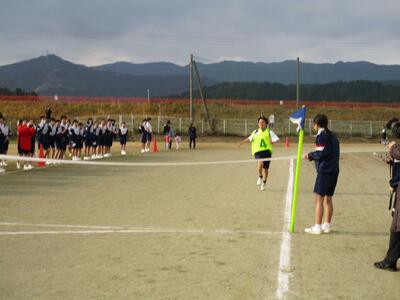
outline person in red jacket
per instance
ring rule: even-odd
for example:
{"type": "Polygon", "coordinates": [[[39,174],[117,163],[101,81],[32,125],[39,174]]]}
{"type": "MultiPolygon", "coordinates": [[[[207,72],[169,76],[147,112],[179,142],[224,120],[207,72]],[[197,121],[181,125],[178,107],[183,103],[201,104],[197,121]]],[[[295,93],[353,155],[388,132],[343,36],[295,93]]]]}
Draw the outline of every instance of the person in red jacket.
{"type": "MultiPolygon", "coordinates": [[[[19,146],[22,153],[25,157],[30,157],[32,144],[32,139],[35,135],[35,131],[34,124],[32,120],[28,122],[25,119],[22,123],[22,125],[18,128],[19,146]]],[[[31,169],[33,168],[31,162],[29,162],[24,164],[24,170],[31,169]]]]}

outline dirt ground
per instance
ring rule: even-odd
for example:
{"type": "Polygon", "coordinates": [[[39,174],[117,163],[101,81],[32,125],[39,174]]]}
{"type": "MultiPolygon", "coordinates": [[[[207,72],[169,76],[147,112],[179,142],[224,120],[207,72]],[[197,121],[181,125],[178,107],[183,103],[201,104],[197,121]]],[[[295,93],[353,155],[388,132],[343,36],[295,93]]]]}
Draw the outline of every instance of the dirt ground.
{"type": "MultiPolygon", "coordinates": [[[[54,166],[28,171],[14,171],[14,164],[8,167],[9,172],[0,177],[0,299],[274,299],[277,289],[280,252],[290,160],[272,161],[266,192],[261,192],[256,185],[257,175],[255,163],[194,166],[147,167],[54,166]]],[[[374,261],[383,258],[388,244],[390,217],[388,210],[388,167],[371,153],[385,150],[382,146],[369,144],[355,145],[347,144],[342,146],[342,151],[370,151],[366,153],[342,154],[341,173],[335,199],[334,230],[330,235],[310,236],[303,233],[304,228],[313,223],[313,187],[315,171],[312,163],[303,162],[298,207],[296,231],[291,237],[291,253],[288,299],[398,299],[400,274],[375,270],[372,266],[374,261]]],[[[214,143],[200,143],[195,151],[188,150],[186,145],[180,151],[165,151],[159,142],[160,152],[143,155],[138,154],[138,144],[129,144],[127,157],[115,155],[106,161],[131,162],[165,162],[233,160],[251,159],[249,145],[238,149],[235,143],[214,143]]],[[[295,145],[288,148],[276,147],[273,157],[295,155],[295,145]]],[[[304,152],[312,148],[312,144],[306,144],[304,152]]]]}

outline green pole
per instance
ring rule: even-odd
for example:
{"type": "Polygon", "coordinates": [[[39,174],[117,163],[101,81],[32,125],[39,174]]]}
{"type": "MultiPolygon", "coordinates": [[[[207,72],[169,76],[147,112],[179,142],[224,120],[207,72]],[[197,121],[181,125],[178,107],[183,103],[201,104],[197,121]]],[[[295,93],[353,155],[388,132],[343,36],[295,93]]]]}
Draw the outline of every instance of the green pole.
{"type": "Polygon", "coordinates": [[[302,128],[299,133],[298,149],[297,154],[296,168],[295,172],[294,185],[292,201],[291,213],[290,232],[291,233],[295,232],[294,231],[296,214],[297,198],[298,194],[298,189],[300,173],[300,168],[302,156],[302,151],[304,135],[304,131],[302,128]]]}

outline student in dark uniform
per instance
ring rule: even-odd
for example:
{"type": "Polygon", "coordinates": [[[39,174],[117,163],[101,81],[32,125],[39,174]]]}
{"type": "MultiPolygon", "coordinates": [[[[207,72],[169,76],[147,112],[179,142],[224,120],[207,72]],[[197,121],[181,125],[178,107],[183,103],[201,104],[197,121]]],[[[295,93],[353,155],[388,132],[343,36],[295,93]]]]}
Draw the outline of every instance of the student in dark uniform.
{"type": "MultiPolygon", "coordinates": [[[[20,126],[21,128],[23,124],[23,120],[21,119],[20,118],[17,122],[17,148],[18,156],[22,157],[24,154],[22,148],[21,150],[21,146],[19,132],[20,126]]],[[[21,162],[19,161],[16,162],[17,169],[20,169],[21,167],[21,162]]]]}
{"type": "Polygon", "coordinates": [[[99,133],[97,137],[98,137],[98,149],[97,158],[103,158],[104,155],[106,134],[107,126],[105,119],[102,119],[99,126],[99,133]]]}
{"type": "Polygon", "coordinates": [[[306,233],[314,234],[329,233],[331,230],[331,221],[333,213],[333,205],[332,200],[338,179],[339,171],[339,165],[340,149],[339,142],[335,134],[328,129],[328,119],[324,114],[319,114],[314,119],[314,130],[317,131],[315,151],[309,153],[304,156],[310,161],[315,161],[317,176],[314,188],[315,198],[315,225],[305,229],[306,233]],[[322,226],[322,220],[324,211],[325,213],[325,222],[322,226]]]}
{"type": "Polygon", "coordinates": [[[57,129],[56,138],[56,146],[57,150],[56,157],[58,159],[62,159],[64,158],[67,146],[67,134],[68,129],[67,120],[66,116],[61,116],[60,124],[59,125],[57,129]]]}
{"type": "Polygon", "coordinates": [[[79,160],[77,153],[78,153],[79,139],[79,130],[78,121],[73,119],[72,126],[70,126],[68,131],[69,135],[69,143],[70,147],[72,150],[72,160],[79,160]]]}
{"type": "Polygon", "coordinates": [[[147,132],[145,124],[146,124],[147,120],[148,119],[143,119],[142,123],[139,127],[139,130],[141,134],[141,153],[145,153],[146,150],[145,150],[147,138],[147,132]]]}
{"type": "Polygon", "coordinates": [[[196,144],[197,132],[196,128],[193,123],[191,123],[188,130],[189,140],[189,148],[192,149],[192,145],[193,143],[193,148],[194,150],[196,148],[196,144]]]}
{"type": "MultiPolygon", "coordinates": [[[[31,138],[31,144],[30,157],[33,157],[35,153],[35,147],[36,132],[37,128],[33,120],[30,120],[29,123],[31,123],[31,127],[34,129],[35,133],[31,138]]],[[[29,168],[33,168],[32,164],[31,163],[27,166],[29,166],[29,168]]]]}
{"type": "Polygon", "coordinates": [[[392,127],[392,136],[395,140],[388,144],[389,151],[392,167],[392,171],[391,178],[389,182],[389,189],[391,194],[394,198],[394,203],[392,203],[392,221],[390,231],[390,237],[389,246],[385,258],[381,261],[374,263],[375,268],[391,271],[397,271],[397,262],[400,257],[400,183],[400,122],[395,122],[392,127]]]}
{"type": "Polygon", "coordinates": [[[87,121],[87,122],[84,129],[84,160],[87,160],[91,158],[91,149],[93,141],[93,121],[90,117],[87,121]]]}
{"type": "Polygon", "coordinates": [[[40,150],[40,147],[43,147],[44,153],[44,157],[47,158],[49,154],[49,145],[48,141],[49,127],[46,120],[45,116],[40,116],[40,121],[37,127],[36,137],[38,142],[38,150],[40,150]]]}
{"type": "Polygon", "coordinates": [[[97,155],[98,141],[99,132],[100,132],[99,126],[97,122],[94,122],[93,126],[92,143],[91,147],[92,151],[91,159],[97,159],[97,155]]]}
{"type": "Polygon", "coordinates": [[[59,120],[57,123],[56,120],[53,118],[51,118],[50,121],[49,125],[48,123],[49,128],[48,139],[48,143],[51,150],[51,158],[54,159],[55,159],[55,152],[56,154],[55,148],[55,144],[57,129],[58,124],[59,126],[59,120]]]}
{"type": "MultiPolygon", "coordinates": [[[[10,127],[8,126],[6,121],[4,118],[0,118],[0,154],[2,154],[7,155],[8,151],[8,146],[10,142],[10,139],[12,135],[10,127]]],[[[0,166],[4,166],[5,167],[7,166],[7,162],[6,160],[2,160],[1,162],[0,160],[0,166]]]]}
{"type": "MultiPolygon", "coordinates": [[[[5,154],[5,147],[6,133],[4,125],[4,119],[2,115],[0,115],[0,154],[5,154]]],[[[2,173],[6,171],[2,168],[0,168],[0,173],[2,173]]],[[[4,164],[2,160],[0,160],[0,166],[3,166],[4,164]]]]}
{"type": "Polygon", "coordinates": [[[122,122],[118,133],[120,141],[121,149],[121,155],[126,155],[126,146],[128,134],[128,129],[125,122],[122,122]]]}

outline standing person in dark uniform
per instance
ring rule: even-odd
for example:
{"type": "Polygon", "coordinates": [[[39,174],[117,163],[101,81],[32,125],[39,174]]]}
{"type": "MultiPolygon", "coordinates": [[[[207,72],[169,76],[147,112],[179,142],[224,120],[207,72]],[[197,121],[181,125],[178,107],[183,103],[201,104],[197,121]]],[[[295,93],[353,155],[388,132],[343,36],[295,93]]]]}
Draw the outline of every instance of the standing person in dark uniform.
{"type": "Polygon", "coordinates": [[[171,129],[170,120],[167,120],[166,124],[164,124],[163,133],[164,134],[165,146],[166,149],[170,149],[170,133],[171,129]]]}
{"type": "Polygon", "coordinates": [[[125,122],[122,122],[120,126],[118,131],[118,135],[120,140],[121,150],[121,155],[126,155],[126,146],[128,134],[128,129],[125,122]]]}
{"type": "Polygon", "coordinates": [[[390,186],[389,189],[391,194],[394,198],[394,202],[393,209],[391,206],[392,212],[392,222],[390,230],[390,235],[389,248],[387,252],[386,257],[381,261],[374,263],[374,266],[379,269],[382,269],[390,271],[397,271],[397,262],[400,257],[400,183],[399,185],[400,179],[400,122],[395,122],[392,127],[392,136],[397,140],[392,142],[388,145],[392,166],[392,177],[389,182],[390,186]]]}
{"type": "Polygon", "coordinates": [[[193,149],[197,148],[196,147],[197,130],[193,123],[191,123],[188,130],[189,140],[189,148],[192,149],[192,143],[193,145],[193,149]]]}
{"type": "Polygon", "coordinates": [[[49,106],[47,106],[45,110],[46,121],[47,120],[49,122],[51,118],[52,112],[51,107],[49,106]]]}
{"type": "Polygon", "coordinates": [[[85,127],[84,128],[84,160],[88,160],[91,158],[91,154],[93,139],[93,119],[91,118],[89,118],[86,123],[85,127]]]}
{"type": "Polygon", "coordinates": [[[324,114],[319,114],[314,119],[314,128],[317,132],[316,141],[316,150],[305,155],[305,159],[311,161],[315,161],[317,176],[314,188],[315,198],[315,225],[305,229],[305,232],[311,234],[331,233],[331,221],[333,213],[333,207],[332,198],[334,194],[339,174],[339,167],[340,149],[339,142],[335,134],[328,129],[328,119],[324,114]],[[323,216],[325,210],[325,222],[321,227],[323,216]]]}
{"type": "Polygon", "coordinates": [[[46,120],[45,116],[41,116],[40,118],[40,122],[37,127],[36,136],[36,137],[38,144],[38,150],[40,150],[40,147],[43,147],[44,153],[44,158],[48,157],[50,152],[49,147],[50,149],[49,142],[49,135],[50,129],[46,120]]]}

